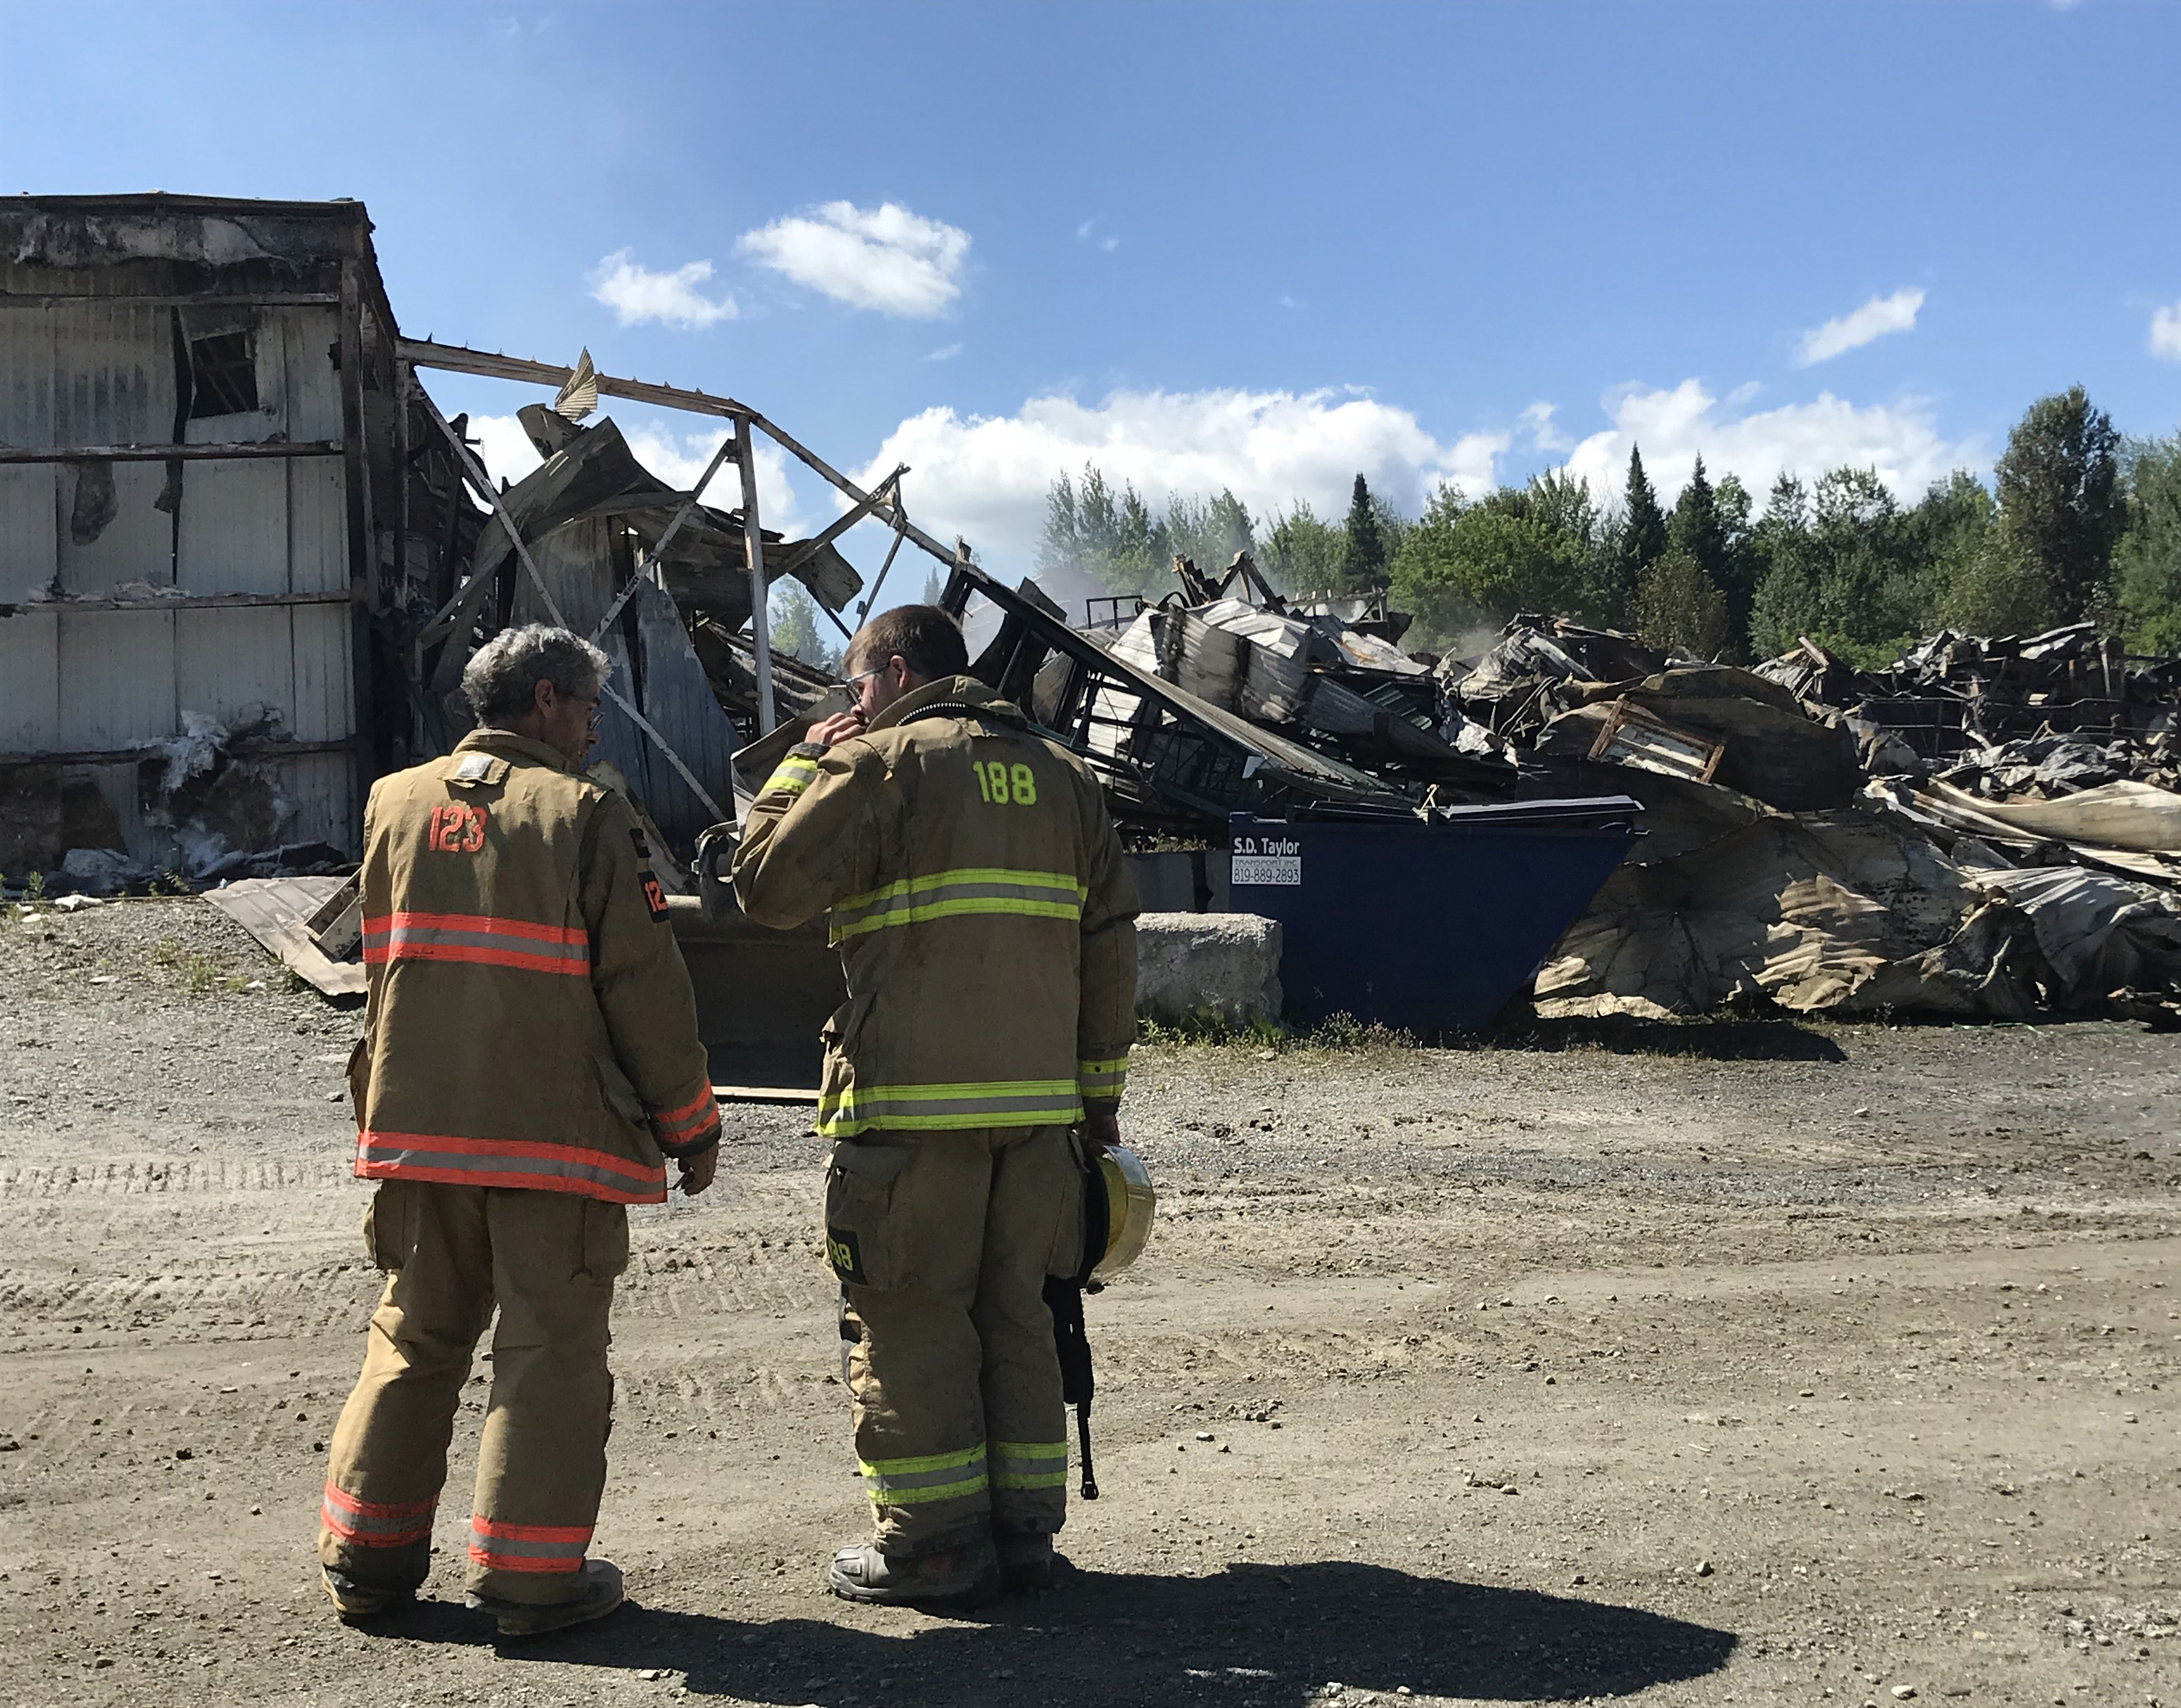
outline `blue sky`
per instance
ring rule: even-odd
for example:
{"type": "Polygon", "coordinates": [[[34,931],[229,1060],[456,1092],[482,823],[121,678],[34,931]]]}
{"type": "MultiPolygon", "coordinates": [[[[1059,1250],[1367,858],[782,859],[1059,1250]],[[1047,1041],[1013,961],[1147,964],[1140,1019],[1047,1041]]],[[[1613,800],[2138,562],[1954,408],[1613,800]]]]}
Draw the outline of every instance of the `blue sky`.
{"type": "MultiPolygon", "coordinates": [[[[1761,489],[1779,469],[1874,463],[1907,495],[1957,463],[1985,468],[2031,398],[2079,380],[2128,433],[2181,426],[2181,6],[2161,3],[1419,5],[670,5],[572,3],[56,5],[0,3],[0,190],[363,198],[404,330],[566,362],[587,345],[602,369],[732,393],[854,470],[908,462],[910,511],[937,533],[966,533],[995,568],[1025,571],[1051,475],[1089,456],[1151,493],[1231,485],[1260,513],[1300,497],[1337,511],[1358,468],[1406,509],[1443,478],[1471,489],[1560,463],[1616,481],[1633,438],[1670,492],[1697,452],[1761,489]]],[[[710,444],[702,422],[617,410],[664,473],[694,468],[710,444]]],[[[444,406],[503,422],[531,393],[447,376],[432,383],[444,406]]],[[[832,512],[816,484],[776,473],[769,485],[781,518],[813,523],[832,512]]],[[[505,425],[486,428],[493,456],[519,473],[520,439],[505,425]]]]}

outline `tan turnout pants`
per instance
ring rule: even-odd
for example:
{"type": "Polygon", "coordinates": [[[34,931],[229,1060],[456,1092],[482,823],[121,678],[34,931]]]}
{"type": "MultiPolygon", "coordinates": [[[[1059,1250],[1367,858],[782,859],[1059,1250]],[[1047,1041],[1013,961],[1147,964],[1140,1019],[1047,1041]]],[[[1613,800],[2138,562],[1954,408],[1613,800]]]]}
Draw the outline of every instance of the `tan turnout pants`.
{"type": "Polygon", "coordinates": [[[499,1311],[468,1540],[468,1590],[504,1600],[537,1604],[573,1598],[602,1496],[612,1390],[606,1359],[613,1282],[628,1261],[626,1208],[566,1193],[394,1180],[381,1183],[364,1224],[373,1260],[389,1274],[371,1322],[363,1370],[334,1429],[317,1544],[322,1563],[367,1586],[400,1589],[421,1584],[428,1570],[432,1529],[451,1431],[475,1345],[497,1304],[499,1311]]]}
{"type": "Polygon", "coordinates": [[[1069,1132],[1047,1127],[872,1135],[837,1142],[828,1178],[825,1208],[829,1257],[842,1281],[842,1334],[859,1458],[875,1512],[875,1539],[882,1552],[898,1556],[951,1547],[986,1528],[1056,1533],[1064,1522],[1068,1469],[1066,1416],[1050,1312],[1041,1293],[1048,1273],[1073,1271],[1080,1246],[1080,1182],[1069,1132]]]}

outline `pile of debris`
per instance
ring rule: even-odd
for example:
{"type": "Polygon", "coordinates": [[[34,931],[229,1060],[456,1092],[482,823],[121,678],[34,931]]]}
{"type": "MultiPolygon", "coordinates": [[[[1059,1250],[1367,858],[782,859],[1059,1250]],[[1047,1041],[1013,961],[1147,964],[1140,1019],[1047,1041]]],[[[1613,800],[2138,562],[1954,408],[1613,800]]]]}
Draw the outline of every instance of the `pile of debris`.
{"type": "Polygon", "coordinates": [[[2022,640],[1938,635],[1884,672],[1856,672],[1808,642],[1753,671],[1669,658],[1618,633],[1526,617],[1479,659],[1439,668],[1450,705],[1510,745],[1527,795],[1626,792],[1646,802],[1645,838],[1538,975],[1535,1005],[1546,1016],[1688,1014],[1755,1000],[1797,1012],[1911,1013],[2013,1019],[2040,1012],[2109,1013],[2181,1023],[2181,771],[2176,752],[2181,682],[2174,661],[2134,660],[2085,624],[2022,640]]]}

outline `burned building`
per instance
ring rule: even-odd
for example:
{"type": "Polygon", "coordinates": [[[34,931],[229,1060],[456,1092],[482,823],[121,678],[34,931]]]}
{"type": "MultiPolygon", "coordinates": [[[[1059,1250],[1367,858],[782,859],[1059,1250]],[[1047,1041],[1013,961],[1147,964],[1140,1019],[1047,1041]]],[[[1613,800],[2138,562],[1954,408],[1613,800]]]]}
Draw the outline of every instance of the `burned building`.
{"type": "Polygon", "coordinates": [[[341,857],[357,845],[363,789],[381,768],[406,758],[406,721],[378,630],[411,583],[450,585],[478,530],[444,447],[411,434],[395,329],[360,202],[295,203],[157,195],[0,200],[0,870],[40,871],[73,849],[202,874],[267,849],[341,857]]]}

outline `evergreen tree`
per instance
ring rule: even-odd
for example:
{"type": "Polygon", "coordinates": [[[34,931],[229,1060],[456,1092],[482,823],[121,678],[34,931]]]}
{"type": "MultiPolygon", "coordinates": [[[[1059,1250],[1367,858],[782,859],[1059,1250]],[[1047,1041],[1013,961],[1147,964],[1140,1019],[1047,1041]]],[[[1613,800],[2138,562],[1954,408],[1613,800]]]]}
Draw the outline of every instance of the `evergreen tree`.
{"type": "Polygon", "coordinates": [[[1345,528],[1345,545],[1342,570],[1344,587],[1352,593],[1369,593],[1384,589],[1388,582],[1388,551],[1378,515],[1363,473],[1356,476],[1345,528]]]}
{"type": "Polygon", "coordinates": [[[1624,550],[1632,566],[1639,572],[1665,552],[1670,544],[1666,522],[1642,462],[1639,446],[1632,446],[1625,500],[1624,550]]]}
{"type": "Polygon", "coordinates": [[[837,671],[841,660],[841,650],[828,645],[820,634],[816,605],[799,585],[784,581],[772,589],[769,642],[775,649],[792,655],[809,665],[830,672],[837,671]]]}
{"type": "Polygon", "coordinates": [[[2129,446],[2126,460],[2129,527],[2114,556],[2118,600],[2132,646],[2152,653],[2181,650],[2181,434],[2163,439],[2136,442],[2129,446]]]}
{"type": "Polygon", "coordinates": [[[2118,437],[2106,413],[2092,408],[2080,384],[2035,401],[2014,428],[1997,466],[1997,495],[2008,544],[2026,564],[2036,566],[2048,588],[2057,622],[2075,622],[2103,601],[2109,592],[2112,549],[2127,524],[2126,498],[2118,484],[2118,437]]]}
{"type": "Polygon", "coordinates": [[[1637,604],[1638,633],[1644,640],[1680,655],[1700,659],[1716,659],[1729,643],[1726,599],[1685,549],[1671,547],[1648,567],[1639,588],[1637,604]]]}
{"type": "Polygon", "coordinates": [[[1615,566],[1609,603],[1617,609],[1632,612],[1645,570],[1667,550],[1669,542],[1665,519],[1642,462],[1639,446],[1632,445],[1619,535],[1619,561],[1615,566]]]}

